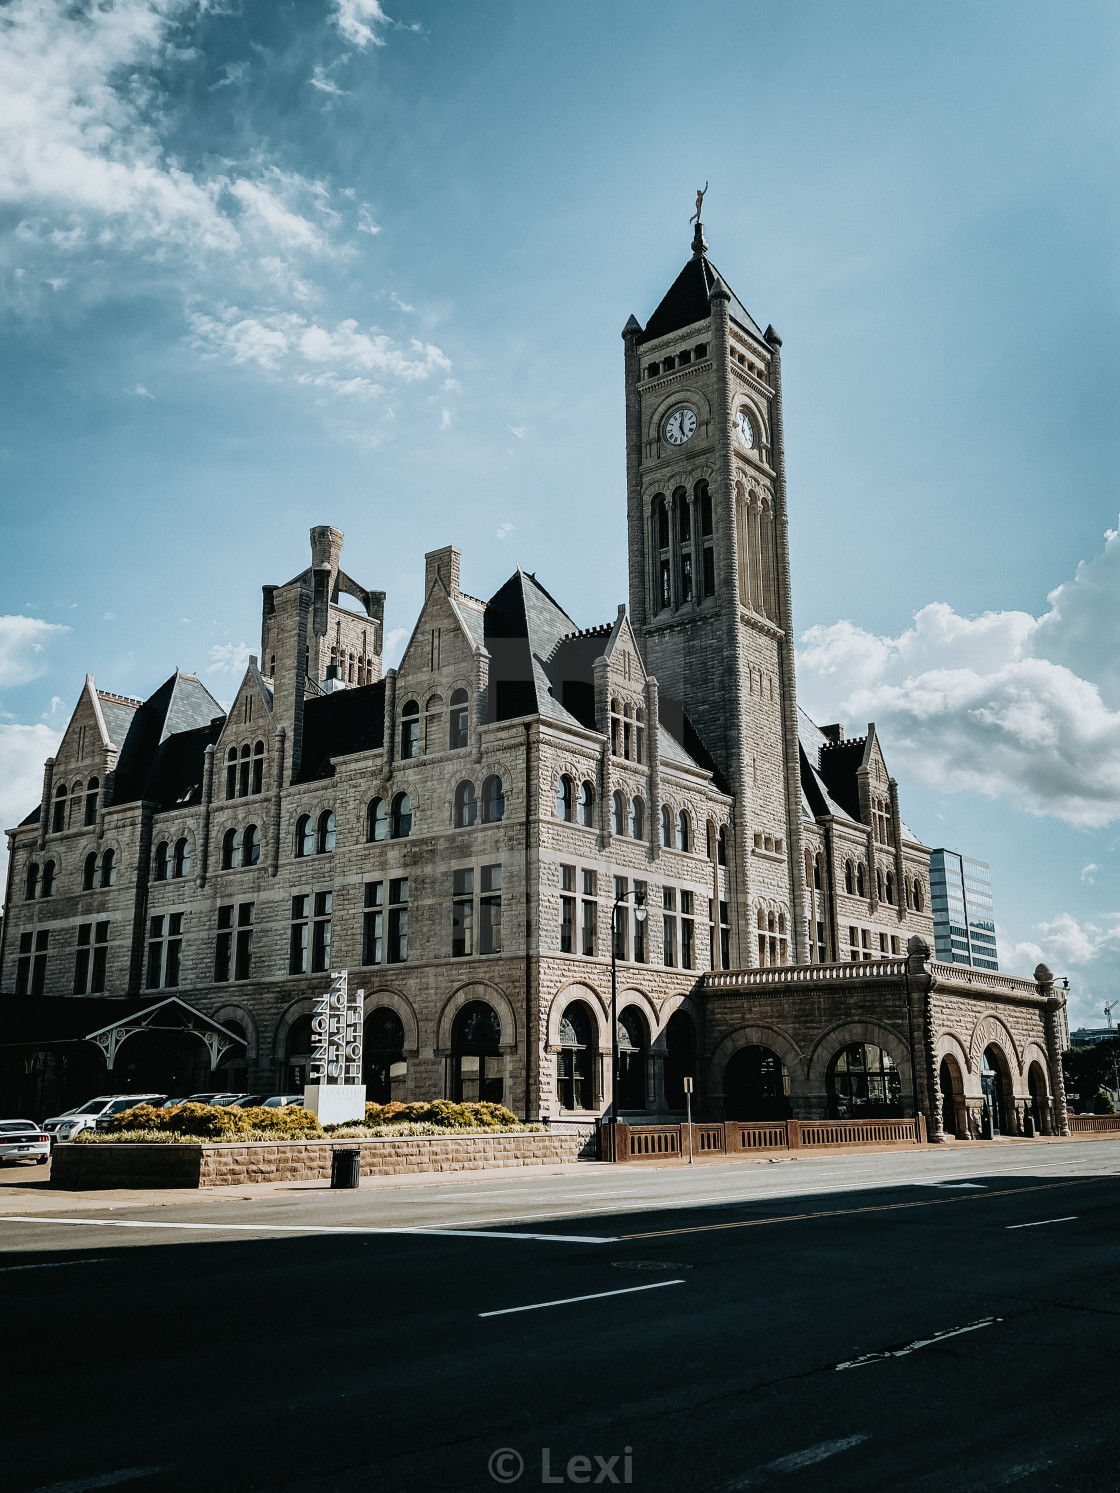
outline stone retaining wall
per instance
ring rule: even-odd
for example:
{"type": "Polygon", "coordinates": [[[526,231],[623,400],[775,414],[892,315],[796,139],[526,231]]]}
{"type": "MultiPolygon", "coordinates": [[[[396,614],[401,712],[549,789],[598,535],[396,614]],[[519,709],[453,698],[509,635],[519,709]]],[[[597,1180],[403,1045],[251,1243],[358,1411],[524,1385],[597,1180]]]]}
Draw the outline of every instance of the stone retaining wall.
{"type": "Polygon", "coordinates": [[[568,1163],[589,1155],[585,1136],[569,1134],[532,1133],[491,1135],[429,1136],[361,1140],[198,1143],[63,1143],[54,1148],[50,1185],[67,1190],[149,1188],[202,1188],[262,1182],[330,1180],[332,1150],[360,1148],[363,1177],[568,1163]]]}

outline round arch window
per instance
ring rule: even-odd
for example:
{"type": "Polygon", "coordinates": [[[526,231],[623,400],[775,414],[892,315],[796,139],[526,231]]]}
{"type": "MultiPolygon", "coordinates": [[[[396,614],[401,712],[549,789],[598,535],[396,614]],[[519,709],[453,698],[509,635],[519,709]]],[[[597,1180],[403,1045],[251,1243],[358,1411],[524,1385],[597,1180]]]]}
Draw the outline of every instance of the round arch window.
{"type": "Polygon", "coordinates": [[[576,1001],[568,1005],[561,1018],[559,1030],[560,1052],[558,1056],[558,1094],[562,1108],[569,1110],[590,1110],[595,1108],[596,1090],[595,1075],[597,1051],[597,1025],[591,1012],[583,1001],[576,1001]]]}
{"type": "Polygon", "coordinates": [[[379,1007],[370,1012],[365,1021],[363,1051],[364,1077],[369,1101],[381,1104],[403,1099],[407,1069],[403,1053],[405,1033],[403,1023],[397,1012],[388,1007],[379,1007]]]}
{"type": "Polygon", "coordinates": [[[875,1045],[867,1043],[856,1043],[844,1047],[832,1061],[829,1076],[830,1117],[842,1119],[862,1119],[900,1117],[903,1113],[901,1075],[889,1053],[875,1045]]]}
{"type": "Polygon", "coordinates": [[[619,1083],[618,1108],[625,1111],[638,1111],[647,1109],[646,1084],[647,1057],[649,1043],[647,1023],[641,1011],[636,1006],[627,1006],[619,1013],[617,1034],[619,1065],[619,1083]]]}
{"type": "Polygon", "coordinates": [[[473,1001],[464,1006],[455,1019],[452,1032],[452,1097],[459,1102],[485,1102],[502,1103],[504,1095],[504,1060],[500,1054],[501,1024],[495,1009],[485,1001],[473,1001]]]}
{"type": "Polygon", "coordinates": [[[789,1074],[777,1052],[760,1045],[746,1045],[733,1054],[725,1068],[723,1081],[726,1119],[741,1122],[785,1120],[792,1117],[789,1074]]]}

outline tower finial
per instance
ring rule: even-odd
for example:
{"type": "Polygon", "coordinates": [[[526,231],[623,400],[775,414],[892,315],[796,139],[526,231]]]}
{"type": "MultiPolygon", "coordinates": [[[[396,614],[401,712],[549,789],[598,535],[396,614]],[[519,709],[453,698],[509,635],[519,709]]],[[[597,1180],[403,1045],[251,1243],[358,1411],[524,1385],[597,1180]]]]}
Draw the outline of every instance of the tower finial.
{"type": "Polygon", "coordinates": [[[704,188],[697,191],[696,200],[696,209],[689,221],[696,223],[691,248],[694,257],[698,257],[705,253],[708,247],[703,231],[701,216],[703,200],[708,190],[708,182],[706,181],[704,188]]]}

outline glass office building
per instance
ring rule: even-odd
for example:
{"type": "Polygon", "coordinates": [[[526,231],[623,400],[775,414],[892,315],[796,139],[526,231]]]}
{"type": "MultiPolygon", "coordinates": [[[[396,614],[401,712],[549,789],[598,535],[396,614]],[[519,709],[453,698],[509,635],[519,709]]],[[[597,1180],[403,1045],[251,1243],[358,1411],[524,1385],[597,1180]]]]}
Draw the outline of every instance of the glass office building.
{"type": "Polygon", "coordinates": [[[930,862],[931,900],[935,934],[935,958],[942,962],[955,962],[990,971],[999,970],[989,865],[945,849],[931,851],[930,862]]]}

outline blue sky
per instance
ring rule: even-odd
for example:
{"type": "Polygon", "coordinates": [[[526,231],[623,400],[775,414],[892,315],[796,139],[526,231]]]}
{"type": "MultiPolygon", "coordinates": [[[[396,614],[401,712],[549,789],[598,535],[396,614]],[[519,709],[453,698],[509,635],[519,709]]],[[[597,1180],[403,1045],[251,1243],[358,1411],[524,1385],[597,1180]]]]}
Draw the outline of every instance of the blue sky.
{"type": "Polygon", "coordinates": [[[610,618],[625,595],[621,326],[650,312],[687,256],[694,190],[708,180],[705,222],[713,260],[757,319],[782,333],[800,691],[807,709],[858,730],[875,718],[915,831],[990,861],[1007,966],[1026,973],[1041,956],[1072,978],[1075,1023],[1115,992],[1120,973],[1120,550],[1115,435],[1120,376],[1116,263],[1119,13],[1111,3],[691,3],[450,4],[353,0],[201,4],[194,0],[8,0],[0,5],[0,487],[5,563],[0,581],[0,809],[10,825],[35,802],[42,763],[90,670],[102,687],[144,696],[178,664],[226,699],[259,632],[259,588],[303,568],[312,523],[344,528],[349,573],[388,594],[389,637],[411,627],[421,598],[424,549],[458,543],[466,589],[488,596],[517,563],[536,572],[582,626],[610,618]]]}

